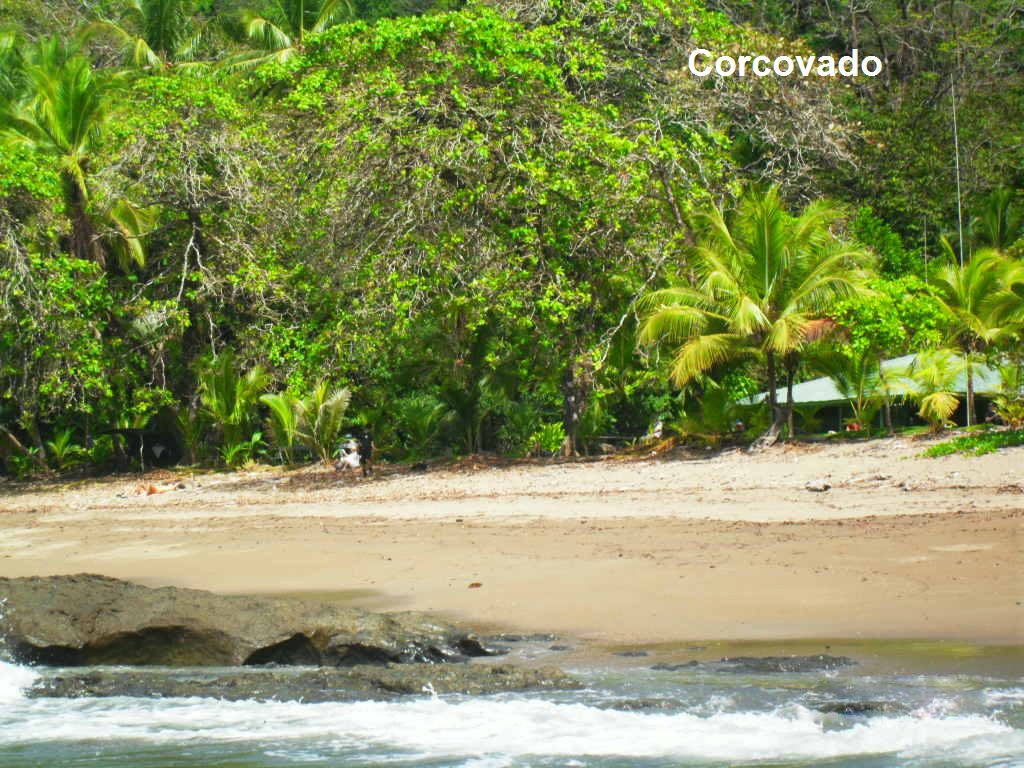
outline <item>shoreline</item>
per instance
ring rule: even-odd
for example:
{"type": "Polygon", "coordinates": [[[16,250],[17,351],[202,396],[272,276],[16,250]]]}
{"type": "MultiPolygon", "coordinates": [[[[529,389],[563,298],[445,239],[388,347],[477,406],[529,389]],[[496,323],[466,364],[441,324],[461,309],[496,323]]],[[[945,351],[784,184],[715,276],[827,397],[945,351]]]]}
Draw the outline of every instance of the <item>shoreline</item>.
{"type": "Polygon", "coordinates": [[[798,641],[816,638],[935,640],[1001,645],[1024,645],[1024,446],[980,457],[919,458],[927,443],[896,438],[833,446],[794,445],[756,456],[729,452],[711,457],[652,457],[557,463],[514,463],[497,469],[478,457],[423,474],[390,468],[369,482],[321,468],[190,475],[187,470],[88,482],[0,488],[0,577],[93,572],[154,586],[175,585],[228,593],[328,595],[371,610],[422,610],[472,626],[524,633],[548,632],[608,646],[715,641],[798,641]],[[808,484],[824,477],[830,490],[808,491],[808,484]]]}

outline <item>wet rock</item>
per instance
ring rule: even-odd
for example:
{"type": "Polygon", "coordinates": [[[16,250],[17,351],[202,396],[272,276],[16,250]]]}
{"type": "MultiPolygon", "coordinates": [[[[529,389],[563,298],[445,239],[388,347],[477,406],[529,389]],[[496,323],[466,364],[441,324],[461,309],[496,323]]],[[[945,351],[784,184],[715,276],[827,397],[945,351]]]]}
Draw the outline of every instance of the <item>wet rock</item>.
{"type": "Polygon", "coordinates": [[[558,639],[556,635],[543,633],[529,634],[501,633],[483,637],[481,640],[485,644],[506,642],[510,643],[525,642],[552,642],[558,639]]]}
{"type": "Polygon", "coordinates": [[[626,699],[599,703],[598,708],[607,710],[648,712],[657,711],[677,711],[683,707],[679,701],[671,699],[649,698],[641,699],[626,699]]]}
{"type": "Polygon", "coordinates": [[[548,689],[578,689],[580,684],[556,668],[525,669],[509,665],[476,665],[390,664],[386,666],[359,666],[347,668],[240,668],[236,670],[164,670],[112,668],[92,671],[82,674],[68,674],[63,669],[59,675],[41,677],[26,694],[31,697],[71,698],[121,696],[144,697],[202,697],[229,700],[268,700],[309,702],[379,700],[426,693],[479,695],[503,692],[548,689]]]}
{"type": "Polygon", "coordinates": [[[169,587],[154,589],[94,574],[37,578],[0,579],[0,637],[5,638],[9,654],[18,662],[57,666],[106,665],[217,666],[273,664],[327,666],[464,661],[471,657],[493,655],[477,638],[464,630],[416,613],[380,614],[318,602],[297,599],[226,596],[202,591],[169,587]]]}
{"type": "Polygon", "coordinates": [[[633,650],[629,651],[616,652],[614,655],[620,657],[631,658],[648,657],[650,652],[641,650],[633,650]]]}
{"type": "Polygon", "coordinates": [[[661,671],[697,670],[709,672],[719,672],[748,674],[804,673],[830,671],[858,664],[851,658],[817,654],[819,655],[782,657],[725,657],[717,661],[699,662],[695,660],[677,664],[662,662],[653,665],[650,669],[661,671]]]}
{"type": "Polygon", "coordinates": [[[824,702],[813,705],[814,709],[821,713],[857,716],[892,713],[904,713],[908,711],[907,706],[894,702],[858,701],[843,701],[839,702],[824,702]]]}
{"type": "Polygon", "coordinates": [[[673,664],[662,662],[655,664],[651,667],[652,670],[665,671],[677,671],[685,669],[692,669],[699,666],[699,664],[695,659],[688,662],[677,664],[673,664]]]}
{"type": "Polygon", "coordinates": [[[724,670],[742,673],[801,673],[831,671],[845,667],[858,665],[856,661],[847,657],[840,657],[823,654],[783,657],[726,657],[713,664],[724,670]]]}

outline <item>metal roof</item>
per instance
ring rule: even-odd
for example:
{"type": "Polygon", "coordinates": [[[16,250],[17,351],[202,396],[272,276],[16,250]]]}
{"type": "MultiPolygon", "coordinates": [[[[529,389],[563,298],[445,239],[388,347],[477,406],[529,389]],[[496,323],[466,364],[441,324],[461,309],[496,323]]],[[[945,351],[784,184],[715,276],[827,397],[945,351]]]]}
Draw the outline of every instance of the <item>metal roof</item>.
{"type": "MultiPolygon", "coordinates": [[[[822,377],[793,385],[793,398],[795,403],[818,403],[825,404],[849,402],[849,398],[840,393],[833,381],[827,377],[822,377]]],[[[999,372],[987,366],[980,366],[975,370],[974,389],[976,394],[998,393],[1001,388],[1001,378],[999,372]]],[[[903,375],[916,359],[916,353],[884,361],[881,365],[883,372],[894,375],[903,375]]],[[[959,394],[966,394],[966,373],[959,375],[955,383],[955,391],[959,394]]],[[[758,404],[766,401],[768,393],[765,391],[752,396],[744,401],[747,404],[758,404]]],[[[776,389],[777,402],[784,403],[787,398],[786,387],[776,389]]]]}

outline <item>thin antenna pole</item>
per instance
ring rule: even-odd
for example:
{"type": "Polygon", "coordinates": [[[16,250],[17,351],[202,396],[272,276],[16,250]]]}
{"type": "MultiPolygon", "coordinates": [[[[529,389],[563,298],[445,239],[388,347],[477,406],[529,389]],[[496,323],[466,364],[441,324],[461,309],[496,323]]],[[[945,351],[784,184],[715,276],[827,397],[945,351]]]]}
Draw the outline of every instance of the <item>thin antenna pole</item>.
{"type": "Polygon", "coordinates": [[[962,218],[961,189],[961,181],[959,155],[959,148],[957,118],[955,87],[955,81],[951,81],[951,91],[955,158],[958,231],[959,247],[959,258],[961,269],[964,264],[964,248],[962,218]]]}
{"type": "Polygon", "coordinates": [[[923,221],[924,239],[923,251],[924,261],[924,275],[926,286],[928,283],[928,253],[927,246],[928,248],[927,231],[927,217],[925,217],[923,221]]]}

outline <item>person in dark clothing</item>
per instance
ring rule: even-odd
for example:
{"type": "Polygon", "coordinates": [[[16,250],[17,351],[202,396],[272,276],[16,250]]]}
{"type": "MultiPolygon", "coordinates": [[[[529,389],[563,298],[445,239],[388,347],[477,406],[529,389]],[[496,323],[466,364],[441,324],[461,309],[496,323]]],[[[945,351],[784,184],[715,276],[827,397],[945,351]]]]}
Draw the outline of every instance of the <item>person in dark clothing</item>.
{"type": "Polygon", "coordinates": [[[372,462],[374,447],[372,436],[372,427],[368,423],[365,428],[361,431],[358,441],[358,449],[361,461],[362,473],[362,477],[367,477],[372,476],[373,471],[372,466],[372,462]]]}

